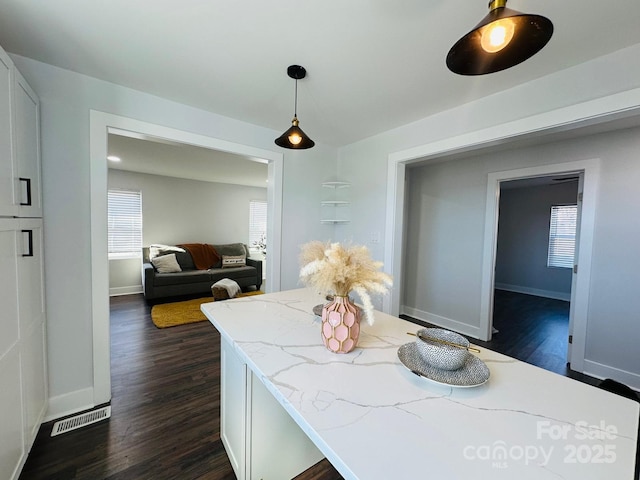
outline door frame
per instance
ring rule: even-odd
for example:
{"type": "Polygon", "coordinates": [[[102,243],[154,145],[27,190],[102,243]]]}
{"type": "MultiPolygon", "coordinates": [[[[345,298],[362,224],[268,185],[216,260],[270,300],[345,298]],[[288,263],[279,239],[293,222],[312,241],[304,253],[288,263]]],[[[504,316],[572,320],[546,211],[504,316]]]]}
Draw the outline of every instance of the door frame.
{"type": "MultiPolygon", "coordinates": [[[[410,164],[451,160],[473,152],[487,151],[492,148],[500,148],[506,145],[515,146],[520,142],[541,139],[551,134],[558,135],[569,134],[582,128],[606,123],[618,120],[640,116],[640,87],[623,92],[511,121],[498,125],[421,145],[404,150],[393,152],[388,155],[387,176],[387,200],[386,205],[384,259],[385,271],[391,274],[395,280],[395,287],[383,299],[383,311],[398,316],[400,312],[402,294],[403,264],[402,260],[405,219],[405,194],[406,166],[410,164]]],[[[572,368],[581,370],[584,363],[584,358],[582,362],[572,361],[572,368]]],[[[485,329],[488,322],[486,317],[483,322],[485,329]]],[[[483,301],[488,303],[488,298],[483,297],[483,301]]],[[[483,313],[488,316],[488,310],[483,313]]]]}
{"type": "Polygon", "coordinates": [[[93,350],[93,403],[97,405],[109,402],[111,398],[110,345],[109,308],[109,293],[107,231],[107,166],[108,134],[120,131],[132,132],[157,137],[168,140],[246,156],[268,162],[268,185],[267,190],[268,216],[267,291],[280,291],[281,273],[281,251],[283,180],[284,159],[281,153],[235,143],[220,139],[112,114],[90,110],[90,176],[91,198],[91,259],[93,350]]]}
{"type": "Polygon", "coordinates": [[[578,236],[580,240],[577,262],[580,266],[575,277],[575,286],[571,293],[570,313],[573,339],[570,362],[573,370],[583,372],[586,340],[588,305],[591,279],[591,259],[593,247],[597,190],[600,174],[600,159],[590,159],[497,172],[488,174],[485,219],[485,230],[483,255],[480,315],[480,334],[483,340],[490,340],[492,333],[496,251],[500,193],[500,182],[545,176],[573,173],[581,173],[584,179],[581,218],[578,236]]]}

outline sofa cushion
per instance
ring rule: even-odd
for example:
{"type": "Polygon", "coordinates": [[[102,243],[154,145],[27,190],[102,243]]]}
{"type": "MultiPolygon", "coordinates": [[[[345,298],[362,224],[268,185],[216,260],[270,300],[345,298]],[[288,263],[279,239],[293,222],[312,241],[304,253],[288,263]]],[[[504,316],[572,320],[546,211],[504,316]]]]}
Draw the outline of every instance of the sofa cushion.
{"type": "Polygon", "coordinates": [[[182,270],[176,259],[176,254],[170,254],[159,256],[154,257],[151,261],[158,273],[170,273],[181,272],[182,270]]]}
{"type": "Polygon", "coordinates": [[[248,252],[246,246],[242,243],[235,243],[231,244],[213,245],[214,248],[220,257],[221,257],[217,264],[213,268],[222,268],[222,256],[239,256],[244,255],[246,259],[248,252]]]}
{"type": "Polygon", "coordinates": [[[189,252],[185,251],[185,252],[175,252],[176,259],[182,270],[195,270],[195,265],[191,255],[189,252]]]}
{"type": "Polygon", "coordinates": [[[235,280],[246,278],[253,279],[255,284],[256,272],[256,268],[249,266],[245,266],[241,267],[227,268],[214,269],[210,270],[211,278],[212,282],[214,283],[224,278],[229,278],[235,280]]]}
{"type": "Polygon", "coordinates": [[[211,281],[211,276],[209,271],[205,270],[188,270],[175,273],[155,273],[154,286],[167,286],[191,283],[203,283],[211,281]]]}
{"type": "Polygon", "coordinates": [[[171,254],[175,254],[175,257],[182,270],[192,270],[196,268],[190,253],[182,247],[169,245],[157,244],[152,244],[149,248],[149,259],[151,260],[156,257],[171,254]]]}

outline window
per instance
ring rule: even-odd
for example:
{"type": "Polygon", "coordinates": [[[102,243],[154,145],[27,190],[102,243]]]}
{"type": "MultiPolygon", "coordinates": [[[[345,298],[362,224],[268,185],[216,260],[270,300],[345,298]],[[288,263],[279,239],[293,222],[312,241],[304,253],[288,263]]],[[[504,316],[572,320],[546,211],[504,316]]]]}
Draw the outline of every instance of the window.
{"type": "Polygon", "coordinates": [[[108,190],[108,248],[109,258],[132,258],[141,256],[142,238],[142,217],[141,192],[120,190],[108,190]]]}
{"type": "Polygon", "coordinates": [[[573,268],[574,262],[575,240],[577,220],[577,205],[566,205],[562,206],[551,206],[551,213],[547,267],[573,268]]]}
{"type": "Polygon", "coordinates": [[[253,249],[259,249],[262,253],[266,253],[266,241],[267,219],[267,201],[252,201],[250,203],[249,240],[249,247],[253,249]]]}

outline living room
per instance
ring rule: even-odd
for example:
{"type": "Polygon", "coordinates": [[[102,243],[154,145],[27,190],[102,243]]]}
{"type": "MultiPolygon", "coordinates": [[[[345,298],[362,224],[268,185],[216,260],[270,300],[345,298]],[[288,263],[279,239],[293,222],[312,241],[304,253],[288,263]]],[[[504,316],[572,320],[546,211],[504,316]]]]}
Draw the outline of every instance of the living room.
{"type": "MultiPolygon", "coordinates": [[[[247,245],[253,258],[263,260],[263,255],[252,245],[250,233],[250,214],[252,202],[267,202],[267,164],[243,157],[186,145],[161,143],[151,138],[140,139],[119,135],[109,135],[109,156],[119,160],[109,162],[108,188],[139,193],[142,210],[142,246],[147,247],[153,244],[175,245],[189,243],[227,244],[240,242],[247,245]]],[[[122,254],[111,256],[109,260],[109,295],[140,293],[144,290],[141,279],[141,251],[132,256],[129,251],[124,258],[122,254]]]]}
{"type": "MultiPolygon", "coordinates": [[[[637,188],[640,179],[638,119],[640,115],[640,46],[635,27],[627,33],[628,44],[590,58],[570,40],[565,52],[577,54],[575,62],[545,73],[527,66],[516,72],[518,82],[488,91],[486,78],[473,83],[456,78],[459,102],[434,113],[425,108],[397,124],[379,123],[379,128],[353,140],[318,141],[313,150],[284,151],[272,145],[279,129],[230,116],[225,109],[211,110],[189,101],[161,95],[151,84],[121,85],[115,77],[99,78],[100,69],[81,74],[29,50],[29,42],[0,34],[0,41],[40,98],[43,184],[46,225],[45,249],[49,364],[49,420],[105,402],[109,391],[99,380],[108,376],[108,368],[95,359],[105,356],[93,324],[96,318],[108,316],[108,274],[103,213],[107,187],[107,130],[135,124],[150,133],[269,160],[269,203],[274,210],[273,267],[267,266],[269,287],[276,291],[298,288],[298,250],[308,240],[334,238],[368,245],[374,258],[384,261],[399,285],[396,299],[383,307],[392,312],[408,306],[479,329],[480,325],[484,237],[488,175],[498,172],[597,159],[598,165],[590,270],[588,309],[585,313],[584,356],[586,373],[615,377],[637,389],[640,385],[638,354],[640,301],[635,288],[640,282],[637,248],[640,238],[638,222],[630,222],[640,209],[637,188]],[[409,165],[419,163],[435,170],[430,178],[449,186],[439,201],[444,215],[463,214],[453,244],[441,245],[442,251],[422,245],[440,275],[418,291],[404,272],[401,251],[403,228],[395,228],[404,211],[397,206],[409,165]],[[320,223],[321,182],[338,179],[351,181],[351,223],[335,227],[320,223]],[[430,305],[408,302],[411,297],[419,298],[447,286],[430,305]],[[472,98],[471,92],[480,84],[486,89],[484,98],[472,98]],[[465,254],[452,269],[449,261],[461,252],[465,254]],[[108,120],[97,120],[96,113],[107,112],[108,120]]],[[[330,131],[350,130],[344,117],[335,117],[328,105],[348,103],[346,94],[313,110],[311,100],[300,113],[301,123],[313,137],[312,116],[324,117],[330,131]]],[[[296,59],[282,58],[267,66],[282,76],[284,123],[289,122],[292,84],[285,76],[287,64],[307,58],[297,51],[296,59]]],[[[28,10],[20,16],[30,37],[48,30],[35,22],[40,17],[28,10]]],[[[371,67],[356,83],[354,90],[367,90],[366,80],[380,69],[371,67]]],[[[300,100],[312,92],[313,77],[300,81],[300,100]]],[[[397,90],[422,90],[412,78],[397,90]]],[[[353,123],[358,123],[359,105],[351,106],[353,123]]],[[[328,72],[307,67],[320,78],[328,72]]],[[[443,226],[435,222],[428,227],[435,232],[443,226]]],[[[71,40],[67,50],[79,48],[71,40]]],[[[334,71],[343,81],[343,69],[334,71]]],[[[65,21],[59,29],[72,29],[65,21]]],[[[378,93],[368,91],[369,100],[378,93]]],[[[382,106],[378,117],[386,117],[382,106]]],[[[638,6],[628,1],[631,11],[638,6]]]]}

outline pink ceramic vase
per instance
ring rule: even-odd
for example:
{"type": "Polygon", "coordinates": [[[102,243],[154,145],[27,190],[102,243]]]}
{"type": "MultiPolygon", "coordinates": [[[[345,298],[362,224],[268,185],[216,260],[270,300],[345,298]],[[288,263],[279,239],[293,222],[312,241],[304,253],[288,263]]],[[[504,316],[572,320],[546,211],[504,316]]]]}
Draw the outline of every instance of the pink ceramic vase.
{"type": "Polygon", "coordinates": [[[325,346],[330,350],[336,353],[347,353],[353,350],[356,346],[359,338],[360,328],[361,310],[355,305],[351,301],[348,296],[335,296],[333,301],[323,306],[322,313],[322,336],[325,346]]]}

